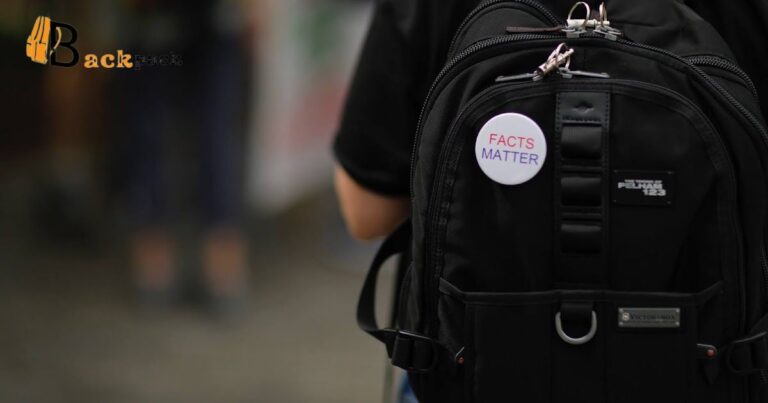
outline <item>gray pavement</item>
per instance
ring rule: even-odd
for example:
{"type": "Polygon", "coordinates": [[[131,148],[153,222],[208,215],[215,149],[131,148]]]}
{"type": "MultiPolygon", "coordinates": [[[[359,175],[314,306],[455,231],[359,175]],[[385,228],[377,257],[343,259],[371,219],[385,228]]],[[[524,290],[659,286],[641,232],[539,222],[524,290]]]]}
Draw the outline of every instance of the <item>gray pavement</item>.
{"type": "MultiPolygon", "coordinates": [[[[51,252],[45,248],[15,248],[6,230],[0,249],[0,402],[71,402],[75,403],[170,402],[293,402],[364,403],[380,401],[384,374],[383,348],[355,328],[354,308],[369,250],[350,255],[344,248],[350,244],[333,238],[331,242],[322,241],[325,229],[289,231],[290,235],[255,248],[250,286],[251,299],[239,321],[218,321],[191,307],[151,313],[138,309],[131,297],[124,260],[118,251],[95,254],[51,252]]],[[[296,223],[280,223],[272,230],[278,233],[296,223]]],[[[268,229],[260,237],[271,239],[268,229]]]]}

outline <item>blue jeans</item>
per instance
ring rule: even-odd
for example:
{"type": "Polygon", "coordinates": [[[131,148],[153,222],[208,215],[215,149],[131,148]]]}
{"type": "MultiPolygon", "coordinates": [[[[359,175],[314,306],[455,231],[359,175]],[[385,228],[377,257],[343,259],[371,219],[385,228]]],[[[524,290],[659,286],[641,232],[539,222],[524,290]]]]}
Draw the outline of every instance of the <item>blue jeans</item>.
{"type": "Polygon", "coordinates": [[[411,387],[407,375],[403,381],[402,385],[400,389],[398,399],[398,403],[419,403],[411,387]]]}

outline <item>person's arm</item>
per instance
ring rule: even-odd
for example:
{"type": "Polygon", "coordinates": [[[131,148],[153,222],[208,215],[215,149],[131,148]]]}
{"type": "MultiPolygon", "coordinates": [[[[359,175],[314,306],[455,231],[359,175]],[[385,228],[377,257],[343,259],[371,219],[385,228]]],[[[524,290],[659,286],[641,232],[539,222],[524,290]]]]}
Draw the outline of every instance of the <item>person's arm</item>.
{"type": "Polygon", "coordinates": [[[342,214],[350,233],[356,238],[362,240],[371,240],[385,236],[390,233],[408,217],[410,206],[408,197],[390,197],[377,194],[363,187],[353,180],[342,167],[337,166],[335,170],[335,183],[337,196],[340,204],[342,214]]]}
{"type": "Polygon", "coordinates": [[[410,164],[413,145],[413,135],[424,98],[432,80],[428,73],[436,68],[430,68],[430,60],[441,58],[432,55],[428,48],[427,34],[431,25],[426,0],[377,0],[368,33],[360,53],[357,67],[351,81],[339,129],[334,140],[333,150],[337,163],[335,181],[340,207],[350,233],[357,239],[370,240],[388,235],[398,227],[409,215],[410,164]]]}

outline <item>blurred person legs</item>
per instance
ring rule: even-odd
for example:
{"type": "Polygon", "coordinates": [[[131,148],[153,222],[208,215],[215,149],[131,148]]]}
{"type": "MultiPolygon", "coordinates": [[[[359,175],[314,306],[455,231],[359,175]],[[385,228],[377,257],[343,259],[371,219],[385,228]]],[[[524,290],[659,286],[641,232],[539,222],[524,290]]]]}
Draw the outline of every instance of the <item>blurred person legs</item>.
{"type": "Polygon", "coordinates": [[[134,268],[135,282],[139,294],[140,302],[150,307],[162,307],[170,305],[173,301],[175,294],[175,275],[176,261],[175,242],[165,229],[144,229],[134,233],[131,242],[132,264],[134,268]]]}
{"type": "Polygon", "coordinates": [[[168,193],[172,192],[172,184],[166,181],[168,153],[166,141],[168,128],[166,117],[173,113],[173,100],[168,94],[173,92],[173,82],[165,71],[148,69],[131,77],[128,93],[126,147],[127,145],[128,207],[132,230],[130,246],[134,279],[140,302],[153,306],[170,304],[175,296],[176,282],[175,274],[177,262],[176,243],[169,227],[169,209],[168,193]]]}
{"type": "Polygon", "coordinates": [[[212,307],[217,313],[225,314],[232,313],[242,308],[246,290],[245,281],[247,262],[247,246],[242,231],[232,228],[221,228],[208,230],[204,240],[202,254],[203,276],[211,299],[212,307]]]}
{"type": "Polygon", "coordinates": [[[200,66],[204,69],[200,97],[202,137],[202,190],[206,219],[202,262],[204,280],[210,296],[213,308],[221,313],[240,309],[244,300],[246,288],[247,244],[241,227],[243,198],[242,186],[243,131],[242,127],[243,83],[244,74],[242,41],[237,32],[218,29],[214,26],[203,48],[207,61],[200,66]]]}
{"type": "MultiPolygon", "coordinates": [[[[130,206],[137,226],[132,245],[137,283],[143,294],[156,294],[164,290],[172,295],[177,282],[188,280],[182,274],[176,246],[184,246],[189,239],[177,239],[170,229],[188,228],[189,224],[177,219],[189,215],[185,208],[193,207],[193,217],[203,221],[200,248],[193,248],[193,258],[200,262],[202,283],[216,311],[236,311],[244,300],[247,244],[240,225],[242,210],[241,138],[243,71],[243,52],[239,32],[220,30],[215,23],[214,0],[198,2],[170,2],[157,9],[143,9],[144,19],[151,20],[153,13],[179,16],[179,27],[194,27],[190,34],[176,37],[154,50],[161,53],[176,52],[182,56],[184,65],[180,67],[148,67],[137,72],[131,78],[127,89],[131,94],[129,101],[129,158],[130,206]],[[185,193],[187,185],[196,185],[199,191],[192,204],[175,196],[185,193]],[[184,153],[191,140],[198,152],[184,153]]],[[[140,35],[141,40],[151,45],[150,36],[140,35]]]]}

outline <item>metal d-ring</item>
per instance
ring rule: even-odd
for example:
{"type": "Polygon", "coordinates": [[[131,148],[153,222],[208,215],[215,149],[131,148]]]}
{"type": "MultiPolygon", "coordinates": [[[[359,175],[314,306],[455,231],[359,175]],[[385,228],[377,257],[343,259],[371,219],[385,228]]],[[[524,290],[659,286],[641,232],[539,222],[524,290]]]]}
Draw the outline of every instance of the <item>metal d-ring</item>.
{"type": "Polygon", "coordinates": [[[574,338],[566,334],[562,326],[561,316],[561,312],[558,312],[555,317],[555,322],[556,330],[561,339],[565,342],[572,345],[582,345],[587,343],[593,339],[596,334],[597,328],[597,315],[593,309],[591,316],[591,324],[589,332],[585,335],[578,338],[574,338]]]}

